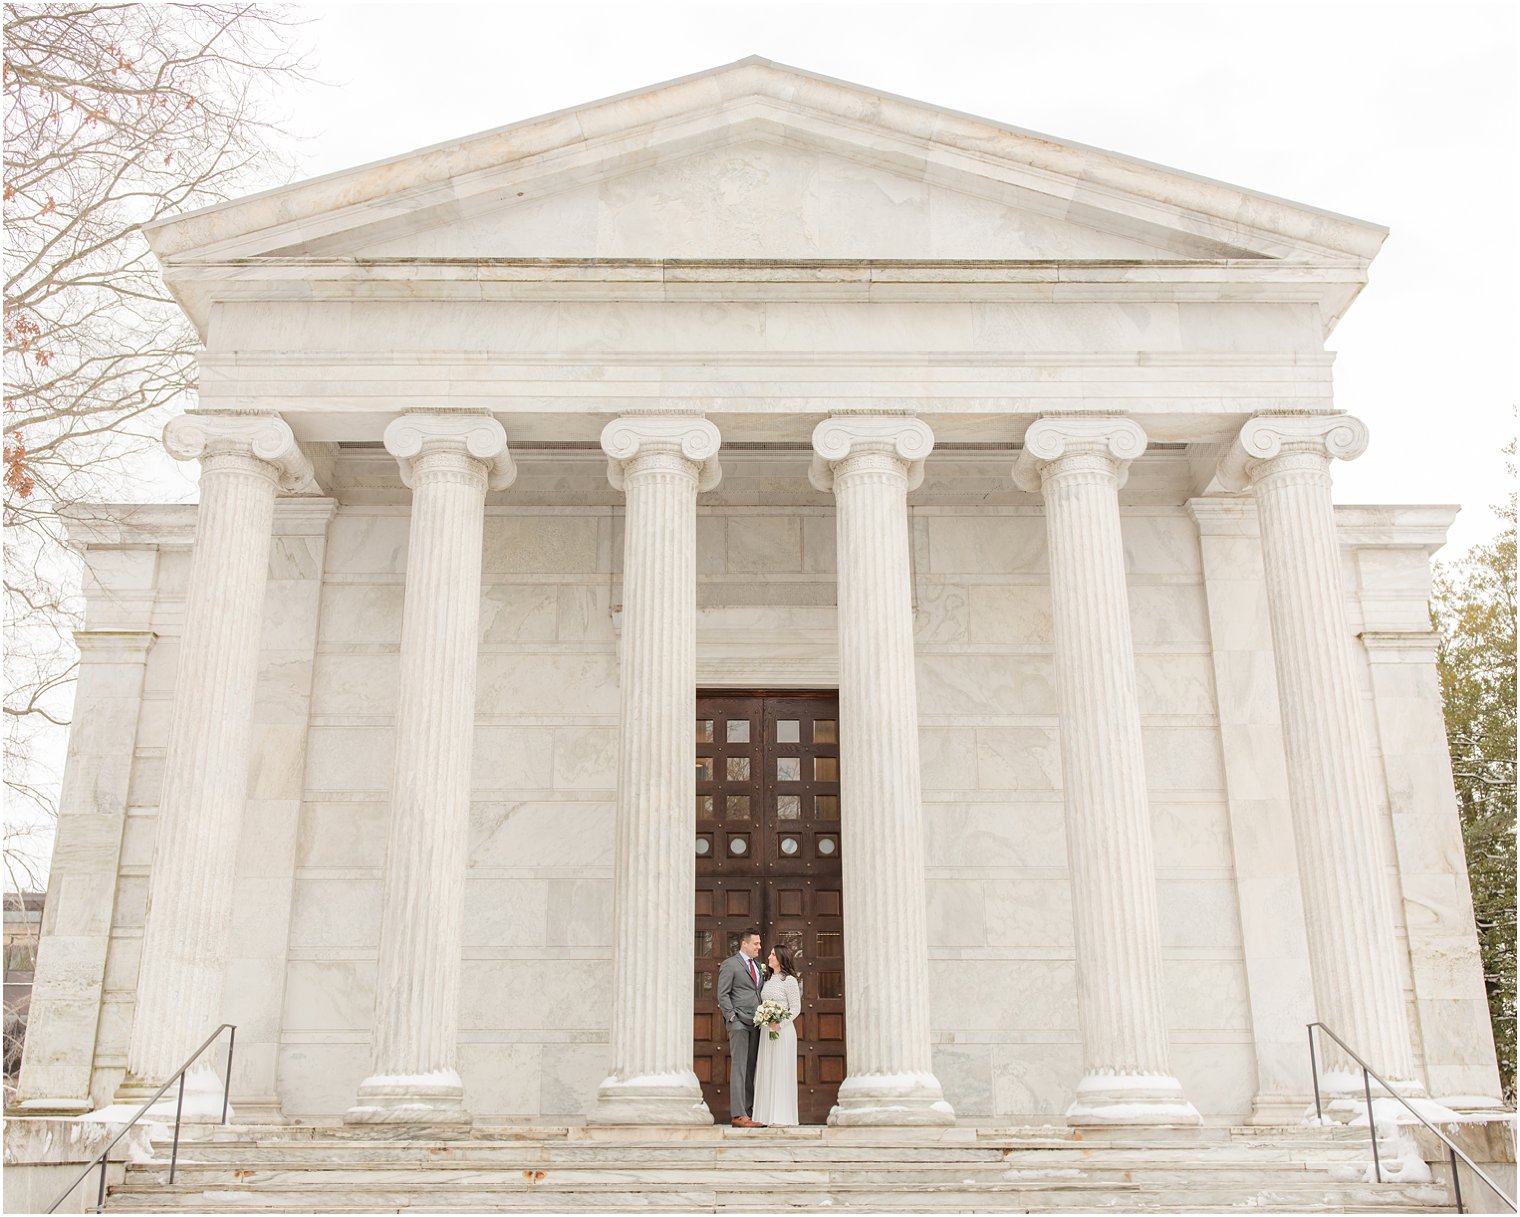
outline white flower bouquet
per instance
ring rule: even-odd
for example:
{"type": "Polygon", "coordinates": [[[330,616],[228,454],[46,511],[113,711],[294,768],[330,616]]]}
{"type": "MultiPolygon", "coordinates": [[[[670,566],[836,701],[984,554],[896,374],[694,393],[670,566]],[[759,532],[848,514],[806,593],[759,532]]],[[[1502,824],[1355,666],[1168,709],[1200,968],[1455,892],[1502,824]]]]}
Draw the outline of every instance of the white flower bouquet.
{"type": "Polygon", "coordinates": [[[754,1026],[766,1028],[770,1039],[775,1040],[779,1038],[778,1028],[781,1023],[791,1018],[791,1014],[784,1005],[774,1001],[763,1001],[756,1009],[753,1020],[754,1026]]]}

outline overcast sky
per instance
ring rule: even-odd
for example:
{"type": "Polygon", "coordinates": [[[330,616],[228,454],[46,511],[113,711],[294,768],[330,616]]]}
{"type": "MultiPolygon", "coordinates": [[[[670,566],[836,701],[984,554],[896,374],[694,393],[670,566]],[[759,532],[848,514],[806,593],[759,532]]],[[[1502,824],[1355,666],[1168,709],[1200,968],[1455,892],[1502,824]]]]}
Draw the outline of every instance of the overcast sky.
{"type": "Polygon", "coordinates": [[[1506,493],[1502,448],[1512,434],[1517,110],[1515,20],[1510,5],[1282,4],[955,4],[509,3],[304,5],[315,73],[329,84],[290,96],[290,126],[301,135],[301,177],[326,173],[756,55],[890,92],[1115,151],[1385,225],[1392,232],[1371,270],[1371,282],[1333,336],[1337,403],[1368,421],[1373,443],[1364,459],[1336,469],[1339,502],[1452,503],[1464,506],[1453,540],[1462,545],[1494,531],[1488,505],[1506,493]]]}

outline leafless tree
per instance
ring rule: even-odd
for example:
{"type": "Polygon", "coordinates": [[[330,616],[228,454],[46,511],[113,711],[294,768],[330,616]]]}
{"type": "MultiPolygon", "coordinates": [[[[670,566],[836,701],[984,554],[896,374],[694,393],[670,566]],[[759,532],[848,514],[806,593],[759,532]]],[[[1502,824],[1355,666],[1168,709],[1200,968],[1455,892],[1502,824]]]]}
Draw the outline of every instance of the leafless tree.
{"type": "Polygon", "coordinates": [[[79,571],[66,554],[59,510],[93,502],[158,496],[134,478],[134,463],[154,441],[168,413],[191,404],[197,337],[166,290],[142,234],[143,226],[169,215],[279,182],[289,169],[275,149],[288,146],[275,117],[279,87],[302,77],[299,24],[284,10],[250,5],[49,4],[4,7],[5,412],[4,427],[6,818],[6,885],[36,886],[45,852],[26,838],[49,829],[77,658],[70,635],[79,624],[79,571]]]}

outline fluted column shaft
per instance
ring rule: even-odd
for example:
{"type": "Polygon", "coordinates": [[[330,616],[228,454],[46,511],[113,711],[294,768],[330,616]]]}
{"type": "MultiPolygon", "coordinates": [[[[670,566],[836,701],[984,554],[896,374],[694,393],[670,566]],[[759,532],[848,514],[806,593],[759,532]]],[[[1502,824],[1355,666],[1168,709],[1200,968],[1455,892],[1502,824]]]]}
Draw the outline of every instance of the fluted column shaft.
{"type": "Polygon", "coordinates": [[[1068,1119],[1072,1124],[1198,1123],[1198,1114],[1185,1099],[1169,1065],[1154,864],[1118,498],[1129,461],[1143,453],[1146,439],[1137,424],[1122,418],[1048,418],[1030,427],[1015,475],[1024,488],[1039,488],[1044,498],[1055,633],[1056,678],[1084,1069],[1068,1119]]]}
{"type": "Polygon", "coordinates": [[[693,764],[696,598],[696,503],[698,491],[717,485],[719,436],[714,425],[696,416],[630,416],[610,422],[602,437],[611,479],[626,495],[620,686],[620,737],[614,867],[613,1001],[610,1039],[611,1066],[589,1118],[593,1123],[712,1123],[693,1069],[693,962],[691,937],[695,913],[695,773],[693,764]]]}
{"type": "MultiPolygon", "coordinates": [[[[1353,458],[1366,448],[1366,427],[1351,417],[1261,416],[1247,424],[1220,471],[1229,487],[1253,486],[1257,502],[1296,845],[1318,1016],[1386,1077],[1417,1090],[1379,828],[1345,607],[1329,469],[1332,457],[1353,458]]],[[[1331,1046],[1327,1049],[1332,1065],[1351,1067],[1331,1046]]],[[[1337,1079],[1356,1089],[1360,1075],[1337,1079]]]]}
{"type": "Polygon", "coordinates": [[[310,480],[310,469],[286,424],[274,415],[184,415],[169,422],[164,444],[177,460],[201,460],[200,501],[157,827],[135,1013],[121,1098],[148,1097],[223,1018],[222,993],[229,946],[234,871],[248,784],[249,750],[275,499],[280,488],[294,489],[310,480]]]}
{"type": "Polygon", "coordinates": [[[1072,1124],[1198,1123],[1198,1118],[1171,1071],[1167,1044],[1154,865],[1118,499],[1129,462],[1143,452],[1146,440],[1137,424],[1122,418],[1048,418],[1031,426],[1014,474],[1022,487],[1041,490],[1045,505],[1055,636],[1057,689],[1084,1069],[1068,1119],[1072,1124]]]}
{"type": "Polygon", "coordinates": [[[371,1075],[360,1086],[357,1104],[346,1114],[350,1123],[460,1124],[469,1122],[456,1065],[464,888],[467,865],[485,493],[489,484],[506,485],[511,479],[501,426],[487,416],[413,414],[394,421],[384,434],[387,448],[402,462],[404,478],[413,490],[404,602],[390,825],[384,882],[371,1075]]]}
{"type": "Polygon", "coordinates": [[[922,462],[933,446],[932,432],[919,419],[884,416],[838,416],[822,422],[814,432],[814,485],[833,491],[836,500],[840,669],[842,872],[850,1068],[829,1123],[842,1125],[949,1124],[955,1119],[934,1074],[931,1059],[926,904],[914,644],[906,494],[922,479],[922,462]]]}

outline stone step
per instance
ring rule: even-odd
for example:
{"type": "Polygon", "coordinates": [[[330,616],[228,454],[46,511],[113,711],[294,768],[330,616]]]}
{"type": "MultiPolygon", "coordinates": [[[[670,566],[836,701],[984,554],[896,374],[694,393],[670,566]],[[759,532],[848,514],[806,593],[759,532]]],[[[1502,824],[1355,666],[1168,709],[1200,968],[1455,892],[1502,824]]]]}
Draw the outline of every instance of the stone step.
{"type": "Polygon", "coordinates": [[[1251,1144],[1259,1142],[1322,1144],[1327,1141],[1367,1139],[1365,1130],[1338,1126],[1207,1127],[1180,1129],[1093,1128],[1076,1130],[1063,1125],[964,1125],[941,1129],[837,1128],[813,1125],[757,1130],[735,1129],[726,1125],[675,1127],[528,1125],[477,1126],[461,1137],[445,1139],[408,1137],[403,1129],[395,1136],[385,1136],[376,1126],[235,1124],[231,1125],[185,1124],[180,1132],[182,1141],[277,1142],[295,1144],[308,1141],[437,1144],[492,1143],[517,1141],[589,1143],[751,1142],[759,1137],[884,1145],[978,1143],[1126,1144],[1157,1149],[1215,1144],[1251,1144]]]}
{"type": "Polygon", "coordinates": [[[263,1211],[267,1212],[402,1211],[478,1211],[697,1210],[772,1211],[801,1208],[850,1208],[880,1211],[1069,1211],[1210,1210],[1237,1207],[1289,1211],[1398,1210],[1439,1207],[1447,1203],[1444,1189],[1427,1185],[1306,1184],[1239,1187],[1192,1185],[1158,1189],[1129,1184],[1071,1182],[1058,1187],[1048,1181],[1038,1184],[999,1183],[982,1186],[954,1183],[918,1186],[907,1192],[870,1184],[761,1189],[707,1185],[670,1189],[608,1185],[459,1187],[407,1190],[376,1186],[328,1189],[307,1187],[205,1188],[179,1184],[113,1192],[107,1207],[114,1211],[263,1211]]]}
{"type": "MultiPolygon", "coordinates": [[[[1366,1142],[1298,1150],[1265,1145],[1247,1150],[1214,1149],[1204,1153],[1173,1150],[1162,1152],[1129,1148],[1055,1147],[1046,1148],[954,1146],[874,1147],[841,1145],[761,1143],[717,1146],[625,1145],[589,1146],[581,1144],[453,1145],[429,1146],[304,1144],[299,1147],[275,1144],[245,1145],[180,1144],[180,1161],[232,1166],[328,1164],[472,1164],[504,1167],[608,1162],[633,1163],[678,1163],[745,1168],[758,1164],[822,1162],[871,1164],[909,1161],[1024,1164],[1052,1163],[1186,1166],[1231,1163],[1263,1168],[1290,1163],[1355,1161],[1370,1157],[1366,1142]]],[[[169,1146],[155,1145],[157,1156],[168,1159],[169,1146]]]]}
{"type": "Polygon", "coordinates": [[[1181,1212],[1238,1208],[1299,1212],[1448,1211],[1445,1189],[1437,1185],[1361,1183],[1370,1155],[1364,1130],[1304,1128],[1236,1136],[1222,1128],[1193,1139],[1126,1130],[1090,1140],[1066,1128],[954,1128],[932,1132],[795,1128],[751,1131],[716,1128],[693,1130],[521,1128],[473,1132],[462,1139],[382,1139],[372,1130],[203,1126],[182,1144],[176,1184],[166,1185],[168,1142],[154,1142],[160,1161],[130,1165],[106,1207],[121,1212],[581,1212],[613,1210],[730,1213],[800,1209],[890,1212],[1181,1212]]]}
{"type": "MultiPolygon", "coordinates": [[[[957,1179],[977,1183],[1064,1181],[1131,1183],[1144,1186],[1287,1184],[1299,1182],[1333,1183],[1337,1179],[1330,1171],[1297,1164],[1280,1164],[1268,1169],[1229,1164],[1170,1169],[1158,1166],[1005,1166],[1001,1164],[920,1163],[846,1165],[827,1163],[808,1165],[773,1164],[761,1170],[729,1171],[734,1185],[784,1188],[841,1183],[876,1182],[896,1189],[957,1179]]],[[[393,1167],[382,1171],[372,1166],[340,1165],[286,1169],[276,1167],[246,1168],[180,1163],[175,1182],[188,1185],[242,1187],[360,1187],[372,1181],[398,1188],[457,1187],[477,1184],[535,1186],[547,1181],[565,1187],[595,1183],[613,1183],[652,1187],[706,1185],[714,1183],[712,1165],[660,1166],[611,1162],[591,1165],[551,1165],[535,1169],[483,1169],[476,1164],[458,1163],[393,1167]]],[[[155,1180],[167,1179],[167,1164],[135,1164],[128,1169],[128,1185],[138,1177],[155,1180]]],[[[1361,1162],[1346,1168],[1360,1174],[1361,1162]]]]}

